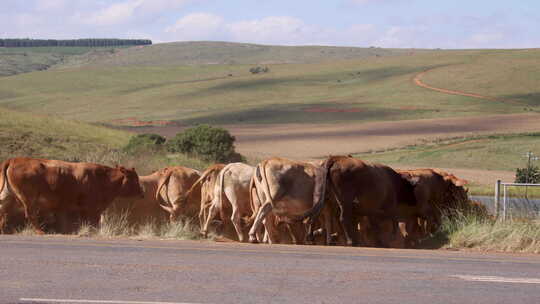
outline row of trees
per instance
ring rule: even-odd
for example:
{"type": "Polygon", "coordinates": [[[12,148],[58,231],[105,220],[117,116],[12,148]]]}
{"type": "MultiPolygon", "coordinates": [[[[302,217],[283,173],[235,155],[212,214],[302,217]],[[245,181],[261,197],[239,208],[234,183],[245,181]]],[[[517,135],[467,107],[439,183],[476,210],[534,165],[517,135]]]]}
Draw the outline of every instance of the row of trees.
{"type": "Polygon", "coordinates": [[[151,45],[153,41],[146,39],[97,39],[93,38],[83,39],[66,40],[44,39],[30,39],[27,38],[23,39],[0,39],[0,47],[61,47],[100,47],[123,46],[146,45],[151,45]]]}

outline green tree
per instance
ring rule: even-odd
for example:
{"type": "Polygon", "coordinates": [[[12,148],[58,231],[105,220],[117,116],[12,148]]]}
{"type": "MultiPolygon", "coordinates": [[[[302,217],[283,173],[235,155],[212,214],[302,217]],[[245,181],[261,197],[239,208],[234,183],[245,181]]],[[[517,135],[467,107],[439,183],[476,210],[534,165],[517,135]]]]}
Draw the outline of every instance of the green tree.
{"type": "Polygon", "coordinates": [[[148,151],[153,152],[161,150],[163,148],[166,141],[166,138],[157,134],[139,134],[130,138],[130,140],[126,146],[124,147],[124,151],[131,153],[138,153],[148,151]]]}
{"type": "Polygon", "coordinates": [[[230,134],[226,129],[203,124],[192,128],[187,129],[183,132],[179,133],[167,143],[167,148],[170,152],[183,153],[200,158],[207,161],[225,162],[238,161],[242,160],[241,154],[236,153],[234,145],[235,137],[230,134]]]}
{"type": "Polygon", "coordinates": [[[540,183],[540,170],[538,167],[534,166],[528,166],[530,167],[521,168],[517,168],[516,173],[515,182],[518,183],[540,183]]]}

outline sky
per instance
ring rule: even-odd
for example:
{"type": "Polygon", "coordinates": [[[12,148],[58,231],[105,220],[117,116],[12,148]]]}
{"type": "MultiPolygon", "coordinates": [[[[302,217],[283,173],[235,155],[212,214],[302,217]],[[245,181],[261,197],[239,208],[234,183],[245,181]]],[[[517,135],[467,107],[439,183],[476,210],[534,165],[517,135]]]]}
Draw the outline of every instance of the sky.
{"type": "Polygon", "coordinates": [[[123,38],[152,39],[154,43],[181,41],[224,41],[284,45],[324,45],[397,48],[527,48],[540,47],[540,0],[308,0],[0,0],[0,38],[68,39],[85,38],[123,38]]]}

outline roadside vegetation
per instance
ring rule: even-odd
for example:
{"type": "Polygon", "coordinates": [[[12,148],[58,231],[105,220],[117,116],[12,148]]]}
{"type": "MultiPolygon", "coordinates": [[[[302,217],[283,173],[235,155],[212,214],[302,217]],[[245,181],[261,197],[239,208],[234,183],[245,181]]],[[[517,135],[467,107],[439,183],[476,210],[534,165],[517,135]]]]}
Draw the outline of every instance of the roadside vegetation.
{"type": "Polygon", "coordinates": [[[456,216],[445,218],[439,231],[421,245],[428,248],[467,249],[486,251],[514,252],[533,253],[540,253],[540,221],[531,219],[510,219],[505,221],[499,220],[489,217],[478,216],[467,214],[459,214],[456,216]]]}

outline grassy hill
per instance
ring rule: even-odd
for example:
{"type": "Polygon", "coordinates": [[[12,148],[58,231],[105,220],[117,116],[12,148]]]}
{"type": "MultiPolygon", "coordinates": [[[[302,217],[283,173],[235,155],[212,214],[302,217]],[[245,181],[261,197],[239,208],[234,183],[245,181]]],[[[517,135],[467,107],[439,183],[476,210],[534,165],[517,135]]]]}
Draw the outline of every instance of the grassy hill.
{"type": "Polygon", "coordinates": [[[221,64],[233,65],[238,64],[268,64],[291,63],[316,63],[326,61],[349,59],[372,58],[405,54],[411,50],[401,49],[393,49],[346,47],[316,46],[279,46],[222,42],[203,41],[201,42],[181,42],[157,44],[149,46],[126,48],[115,54],[108,54],[104,53],[100,56],[84,55],[72,58],[69,64],[77,65],[78,61],[89,62],[94,65],[120,65],[124,66],[143,65],[147,66],[221,64]]]}
{"type": "MultiPolygon", "coordinates": [[[[254,46],[242,44],[201,42],[168,44],[126,49],[103,56],[94,54],[96,61],[82,66],[21,75],[2,79],[0,83],[0,106],[19,110],[40,112],[84,121],[114,124],[121,120],[133,117],[140,120],[172,120],[182,124],[209,123],[224,124],[247,123],[300,123],[304,122],[343,123],[382,120],[416,119],[473,115],[538,112],[536,79],[540,74],[540,50],[415,51],[343,48],[254,46]],[[321,56],[314,63],[268,64],[271,72],[254,75],[249,72],[253,64],[214,64],[196,65],[197,59],[235,58],[247,62],[284,48],[290,53],[308,58],[306,49],[323,50],[340,49],[356,52],[388,52],[391,56],[368,56],[361,59],[326,60],[332,56],[321,56]],[[416,86],[411,79],[418,73],[430,69],[423,79],[426,83],[490,95],[501,100],[494,101],[444,94],[416,86]],[[185,58],[184,49],[208,50],[185,58]],[[511,81],[501,76],[510,71],[512,76],[511,81]],[[238,48],[246,52],[235,53],[238,48]]],[[[292,57],[275,55],[275,59],[292,57]]]]}
{"type": "Polygon", "coordinates": [[[513,134],[483,136],[448,139],[421,145],[416,145],[392,150],[358,154],[357,156],[363,159],[394,165],[406,165],[418,167],[439,167],[444,166],[448,168],[474,168],[488,170],[497,170],[514,171],[518,168],[527,166],[524,150],[540,151],[540,132],[533,133],[513,134]]]}
{"type": "Polygon", "coordinates": [[[0,152],[0,159],[18,156],[28,156],[65,159],[79,159],[84,155],[105,153],[113,149],[119,149],[127,143],[132,134],[103,127],[97,126],[40,115],[17,112],[0,108],[0,152]]]}
{"type": "MultiPolygon", "coordinates": [[[[0,76],[7,76],[35,71],[39,71],[48,69],[56,65],[63,63],[72,56],[85,54],[92,51],[95,52],[99,52],[105,50],[110,51],[111,48],[70,47],[33,47],[11,48],[2,48],[0,50],[0,76]]],[[[91,55],[87,55],[88,57],[92,57],[91,55]]]]}

